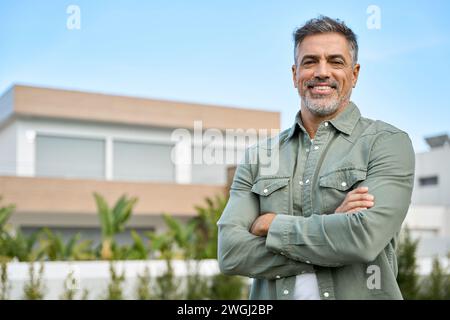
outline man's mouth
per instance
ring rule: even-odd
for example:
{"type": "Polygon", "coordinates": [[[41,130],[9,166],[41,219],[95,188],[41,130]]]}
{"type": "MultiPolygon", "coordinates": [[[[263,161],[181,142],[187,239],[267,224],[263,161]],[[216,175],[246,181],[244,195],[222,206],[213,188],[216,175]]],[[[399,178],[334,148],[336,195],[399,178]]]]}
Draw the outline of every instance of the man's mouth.
{"type": "Polygon", "coordinates": [[[314,85],[309,85],[307,86],[311,93],[315,95],[328,95],[334,92],[335,88],[336,89],[334,85],[324,84],[316,84],[314,85]]]}

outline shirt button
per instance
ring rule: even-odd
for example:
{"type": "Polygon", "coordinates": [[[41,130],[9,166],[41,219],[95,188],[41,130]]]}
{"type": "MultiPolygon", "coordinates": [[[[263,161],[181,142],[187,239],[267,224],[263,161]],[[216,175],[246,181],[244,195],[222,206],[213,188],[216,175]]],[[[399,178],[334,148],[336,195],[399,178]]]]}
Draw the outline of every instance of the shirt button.
{"type": "Polygon", "coordinates": [[[284,296],[285,295],[289,294],[289,291],[288,290],[284,290],[283,294],[284,292],[284,296]]]}
{"type": "Polygon", "coordinates": [[[325,122],[324,125],[327,126],[328,126],[328,122],[325,122]]]}
{"type": "Polygon", "coordinates": [[[263,192],[266,193],[268,192],[268,189],[264,189],[263,192]]]}
{"type": "Polygon", "coordinates": [[[345,181],[341,183],[341,186],[345,187],[346,185],[347,187],[347,183],[345,181]]]}
{"type": "Polygon", "coordinates": [[[315,146],[314,149],[314,150],[318,150],[319,148],[319,146],[315,146]]]}
{"type": "Polygon", "coordinates": [[[302,185],[303,185],[303,181],[299,181],[299,184],[302,185]]]}
{"type": "Polygon", "coordinates": [[[305,184],[308,184],[309,183],[309,179],[308,178],[305,182],[305,184]]]}
{"type": "Polygon", "coordinates": [[[323,294],[325,298],[328,298],[329,297],[329,293],[328,292],[324,292],[323,294]]]}

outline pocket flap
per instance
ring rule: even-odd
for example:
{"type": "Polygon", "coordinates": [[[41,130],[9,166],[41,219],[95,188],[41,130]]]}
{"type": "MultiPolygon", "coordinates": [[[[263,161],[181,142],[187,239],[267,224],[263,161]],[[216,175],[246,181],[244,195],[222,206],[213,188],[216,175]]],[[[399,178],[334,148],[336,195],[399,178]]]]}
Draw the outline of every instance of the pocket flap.
{"type": "Polygon", "coordinates": [[[289,178],[276,179],[272,178],[270,179],[262,179],[256,182],[253,186],[251,190],[253,192],[262,196],[267,196],[274,192],[275,191],[284,187],[288,185],[289,181],[289,178]]]}
{"type": "Polygon", "coordinates": [[[337,189],[343,191],[350,189],[356,182],[365,180],[367,175],[366,170],[360,169],[340,169],[328,173],[324,175],[319,178],[319,185],[323,187],[327,187],[337,189]]]}

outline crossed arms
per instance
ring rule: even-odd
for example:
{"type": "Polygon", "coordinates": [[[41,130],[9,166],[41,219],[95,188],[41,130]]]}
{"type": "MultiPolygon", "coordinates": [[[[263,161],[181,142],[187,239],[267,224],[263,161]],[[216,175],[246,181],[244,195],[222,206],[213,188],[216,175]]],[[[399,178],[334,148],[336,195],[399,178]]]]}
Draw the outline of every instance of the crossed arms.
{"type": "MultiPolygon", "coordinates": [[[[219,221],[218,258],[221,271],[226,274],[234,274],[257,278],[274,279],[278,276],[287,277],[298,274],[300,267],[306,263],[320,266],[335,267],[358,263],[366,263],[374,260],[399,230],[409,207],[414,178],[414,153],[411,142],[405,133],[399,132],[388,135],[373,145],[373,155],[368,164],[366,180],[362,182],[361,187],[368,187],[370,193],[377,201],[372,207],[367,203],[355,203],[362,200],[360,196],[354,196],[358,191],[348,195],[335,214],[303,216],[277,215],[270,213],[261,215],[259,211],[259,201],[257,196],[251,192],[253,181],[251,166],[247,164],[241,164],[237,169],[227,205],[219,221]]],[[[362,195],[368,196],[367,192],[360,190],[362,195]]]]}

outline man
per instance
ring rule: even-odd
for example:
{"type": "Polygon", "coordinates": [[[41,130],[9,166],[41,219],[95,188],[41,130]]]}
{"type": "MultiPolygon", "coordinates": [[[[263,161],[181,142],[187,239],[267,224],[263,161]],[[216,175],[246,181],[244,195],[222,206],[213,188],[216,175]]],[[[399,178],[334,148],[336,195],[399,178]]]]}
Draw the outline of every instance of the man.
{"type": "Polygon", "coordinates": [[[292,67],[294,85],[301,98],[301,108],[292,127],[271,140],[268,147],[261,143],[247,150],[246,160],[238,166],[230,192],[230,198],[219,222],[219,265],[223,273],[254,278],[250,294],[250,299],[403,299],[396,280],[398,270],[395,251],[399,232],[410,203],[414,177],[414,153],[410,139],[406,133],[386,123],[361,117],[359,109],[350,100],[352,89],[357,83],[360,67],[357,62],[358,48],[355,34],[343,22],[321,16],[309,21],[295,32],[295,63],[292,67]],[[269,151],[270,161],[277,162],[276,173],[264,174],[259,156],[262,151],[269,151]]]}

